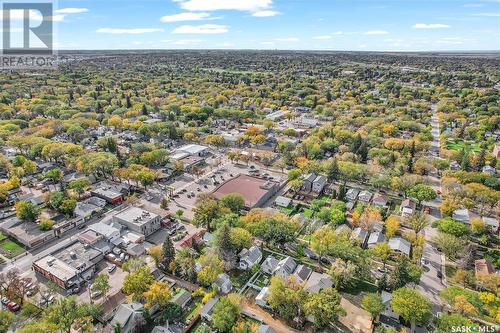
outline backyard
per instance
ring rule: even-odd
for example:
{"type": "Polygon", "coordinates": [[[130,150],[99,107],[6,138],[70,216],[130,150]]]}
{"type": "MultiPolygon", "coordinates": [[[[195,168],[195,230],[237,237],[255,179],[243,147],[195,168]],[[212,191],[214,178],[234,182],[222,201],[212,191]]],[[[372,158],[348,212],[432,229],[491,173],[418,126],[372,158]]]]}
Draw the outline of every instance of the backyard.
{"type": "Polygon", "coordinates": [[[13,258],[25,252],[25,250],[21,245],[14,241],[9,239],[8,237],[1,233],[0,234],[0,253],[7,257],[8,258],[13,258]]]}
{"type": "Polygon", "coordinates": [[[481,148],[479,143],[475,143],[468,141],[461,140],[455,139],[447,139],[446,144],[447,149],[456,151],[460,151],[464,150],[468,152],[480,152],[481,148]]]}

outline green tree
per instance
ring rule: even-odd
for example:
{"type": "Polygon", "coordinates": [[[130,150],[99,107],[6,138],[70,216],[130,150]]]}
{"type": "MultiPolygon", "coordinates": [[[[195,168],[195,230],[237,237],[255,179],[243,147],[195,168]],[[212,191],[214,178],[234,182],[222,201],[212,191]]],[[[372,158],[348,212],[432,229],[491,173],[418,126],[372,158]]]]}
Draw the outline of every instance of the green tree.
{"type": "Polygon", "coordinates": [[[15,205],[16,213],[17,217],[22,220],[25,221],[31,222],[35,222],[38,217],[40,213],[40,209],[34,204],[30,202],[24,201],[18,201],[15,205]]]}
{"type": "Polygon", "coordinates": [[[42,315],[42,319],[48,323],[54,325],[63,332],[70,332],[73,326],[80,318],[87,317],[97,318],[101,311],[100,306],[83,303],[81,304],[77,303],[75,296],[71,296],[59,299],[52,305],[47,308],[42,315]]]}
{"type": "Polygon", "coordinates": [[[174,245],[170,237],[168,236],[167,236],[162,246],[163,258],[162,264],[166,268],[164,269],[168,269],[175,257],[175,250],[174,245]]]}
{"type": "Polygon", "coordinates": [[[371,251],[375,257],[381,260],[383,264],[383,268],[385,269],[386,263],[392,253],[392,251],[388,243],[386,242],[381,242],[383,243],[378,243],[374,245],[371,249],[371,251]]]}
{"type": "Polygon", "coordinates": [[[418,234],[419,232],[429,225],[429,220],[428,216],[424,213],[419,211],[416,211],[405,219],[405,223],[418,234]]]}
{"type": "Polygon", "coordinates": [[[232,211],[234,213],[238,213],[243,209],[245,204],[244,199],[242,195],[238,193],[230,193],[226,195],[224,195],[221,199],[221,204],[225,207],[232,211]]]}
{"type": "Polygon", "coordinates": [[[432,315],[432,306],[428,299],[415,290],[410,288],[402,288],[394,291],[392,295],[392,299],[391,304],[393,311],[400,314],[402,318],[410,322],[411,324],[411,328],[410,332],[414,332],[416,324],[422,325],[426,325],[429,321],[432,315]]]}
{"type": "Polygon", "coordinates": [[[238,304],[234,304],[227,296],[224,296],[219,299],[215,305],[213,310],[212,317],[212,321],[215,328],[222,332],[230,332],[234,326],[240,314],[241,310],[238,304]]]}
{"type": "Polygon", "coordinates": [[[460,252],[464,249],[465,243],[463,240],[450,234],[440,232],[439,234],[432,239],[436,244],[436,245],[447,257],[451,259],[455,259],[460,252]]]}
{"type": "Polygon", "coordinates": [[[224,263],[221,259],[218,252],[214,249],[208,248],[198,261],[202,268],[197,274],[197,278],[201,284],[208,287],[212,285],[220,274],[224,272],[224,263]]]}
{"type": "Polygon", "coordinates": [[[82,178],[74,180],[69,183],[69,188],[75,191],[78,195],[80,197],[90,185],[90,181],[89,179],[85,177],[86,178],[82,178]]]}
{"type": "Polygon", "coordinates": [[[9,311],[1,310],[0,313],[0,333],[5,333],[7,332],[10,325],[11,325],[15,318],[15,315],[9,311]]]}
{"type": "Polygon", "coordinates": [[[125,278],[123,284],[123,290],[127,295],[132,295],[132,299],[137,301],[143,298],[143,294],[148,290],[150,286],[155,280],[153,276],[150,271],[149,267],[143,266],[135,271],[128,274],[125,278]]]}
{"type": "Polygon", "coordinates": [[[352,285],[353,285],[357,270],[357,266],[350,261],[346,261],[340,258],[336,258],[331,267],[329,273],[332,278],[333,284],[336,289],[344,289],[352,285]]]}
{"type": "Polygon", "coordinates": [[[394,270],[390,272],[389,283],[393,289],[401,288],[405,286],[409,283],[418,284],[420,280],[422,272],[420,268],[411,262],[406,255],[400,255],[394,270]]]}
{"type": "Polygon", "coordinates": [[[437,333],[447,333],[452,332],[453,328],[465,326],[470,327],[474,326],[473,322],[467,318],[459,314],[442,314],[436,321],[437,333]]]}
{"type": "Polygon", "coordinates": [[[405,192],[408,197],[416,199],[418,202],[419,207],[423,201],[427,201],[435,199],[437,195],[436,191],[430,186],[423,184],[417,184],[410,188],[405,192]]]}
{"type": "Polygon", "coordinates": [[[109,283],[109,275],[104,273],[101,273],[95,278],[93,283],[92,284],[92,291],[95,292],[100,292],[106,298],[107,298],[107,294],[111,287],[109,283]]]}
{"type": "Polygon", "coordinates": [[[76,207],[77,203],[77,201],[73,199],[68,199],[63,201],[62,201],[59,207],[58,208],[59,211],[67,216],[72,216],[76,207]]]}
{"type": "Polygon", "coordinates": [[[362,308],[370,313],[374,321],[378,320],[379,315],[381,314],[385,307],[382,298],[379,294],[375,293],[369,293],[364,296],[362,300],[362,308]]]}
{"type": "Polygon", "coordinates": [[[312,316],[314,325],[316,329],[320,329],[329,325],[329,323],[336,321],[341,314],[345,314],[345,310],[340,306],[341,296],[334,288],[325,288],[316,293],[309,294],[304,304],[305,313],[312,316]]]}
{"type": "Polygon", "coordinates": [[[58,168],[54,168],[49,170],[44,174],[44,178],[47,179],[48,179],[55,183],[59,183],[62,179],[64,177],[64,173],[58,168]]]}
{"type": "Polygon", "coordinates": [[[446,218],[441,220],[437,221],[438,230],[441,232],[452,235],[456,237],[461,237],[466,235],[470,232],[466,225],[460,222],[456,221],[451,218],[446,218]]]}

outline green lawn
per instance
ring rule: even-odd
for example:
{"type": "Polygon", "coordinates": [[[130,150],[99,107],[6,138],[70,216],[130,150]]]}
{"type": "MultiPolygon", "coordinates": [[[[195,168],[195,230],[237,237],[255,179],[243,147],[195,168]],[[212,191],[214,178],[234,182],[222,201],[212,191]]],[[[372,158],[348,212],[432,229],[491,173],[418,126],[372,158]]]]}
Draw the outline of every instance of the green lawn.
{"type": "Polygon", "coordinates": [[[291,216],[295,211],[295,207],[293,206],[289,206],[291,207],[280,207],[279,210],[283,213],[289,216],[291,216]]]}
{"type": "Polygon", "coordinates": [[[358,280],[356,284],[352,287],[345,290],[343,291],[350,294],[357,295],[362,292],[367,292],[374,293],[378,291],[377,287],[374,285],[366,281],[358,280]]]}
{"type": "Polygon", "coordinates": [[[464,149],[465,147],[465,151],[480,152],[481,148],[479,143],[475,143],[462,140],[447,139],[446,145],[447,149],[456,151],[460,151],[464,149]]]}
{"type": "Polygon", "coordinates": [[[0,242],[6,239],[7,239],[7,235],[6,237],[3,233],[0,232],[0,242]]]}
{"type": "Polygon", "coordinates": [[[6,257],[11,258],[15,257],[24,252],[25,252],[24,248],[15,242],[11,240],[5,240],[0,243],[0,249],[1,251],[6,257]]]}

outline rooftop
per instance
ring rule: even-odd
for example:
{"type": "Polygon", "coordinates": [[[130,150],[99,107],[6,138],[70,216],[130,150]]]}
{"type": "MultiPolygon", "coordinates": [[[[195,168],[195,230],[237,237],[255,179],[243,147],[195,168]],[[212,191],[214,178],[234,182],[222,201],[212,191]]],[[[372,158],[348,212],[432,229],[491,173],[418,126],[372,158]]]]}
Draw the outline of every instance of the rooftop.
{"type": "Polygon", "coordinates": [[[235,177],[225,182],[215,189],[213,193],[215,197],[219,199],[228,194],[233,193],[238,193],[242,195],[245,201],[245,206],[252,209],[268,192],[276,183],[271,181],[242,174],[240,174],[235,177]]]}
{"type": "Polygon", "coordinates": [[[48,271],[52,274],[56,276],[63,281],[67,281],[74,277],[77,273],[76,269],[67,264],[63,261],[51,255],[49,255],[40,259],[33,264],[37,266],[46,271],[48,271]]]}
{"type": "Polygon", "coordinates": [[[156,218],[158,215],[154,213],[147,211],[135,206],[129,206],[115,215],[115,218],[125,221],[129,223],[133,223],[138,225],[142,225],[156,218]]]}

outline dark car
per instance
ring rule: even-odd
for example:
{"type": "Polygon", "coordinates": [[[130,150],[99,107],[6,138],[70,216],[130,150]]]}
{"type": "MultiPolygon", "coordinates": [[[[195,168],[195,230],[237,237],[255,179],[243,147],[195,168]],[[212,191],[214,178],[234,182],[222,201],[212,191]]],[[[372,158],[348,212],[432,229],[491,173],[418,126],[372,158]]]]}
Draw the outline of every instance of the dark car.
{"type": "Polygon", "coordinates": [[[437,272],[437,277],[441,279],[442,277],[442,273],[439,269],[437,272]]]}

